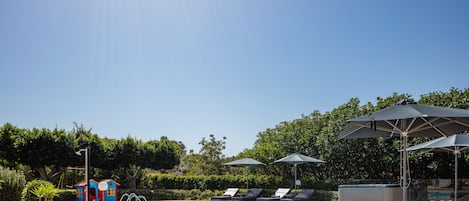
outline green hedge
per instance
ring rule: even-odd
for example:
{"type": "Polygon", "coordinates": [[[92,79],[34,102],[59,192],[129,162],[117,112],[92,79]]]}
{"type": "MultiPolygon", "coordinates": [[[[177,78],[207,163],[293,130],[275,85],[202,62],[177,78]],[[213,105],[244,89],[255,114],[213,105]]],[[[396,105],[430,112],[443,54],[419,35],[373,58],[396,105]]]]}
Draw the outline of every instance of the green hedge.
{"type": "Polygon", "coordinates": [[[76,190],[72,189],[69,189],[65,190],[60,190],[59,192],[59,196],[55,198],[54,197],[54,201],[76,201],[77,199],[76,194],[76,190]]]}
{"type": "Polygon", "coordinates": [[[210,200],[211,196],[219,195],[223,194],[223,191],[217,191],[208,190],[202,191],[198,189],[187,190],[171,189],[157,189],[153,190],[145,189],[140,189],[131,192],[127,189],[120,189],[119,192],[119,200],[125,194],[134,193],[139,196],[142,195],[148,200],[210,200]]]}
{"type": "MultiPolygon", "coordinates": [[[[247,179],[249,182],[249,187],[258,187],[266,189],[275,189],[279,187],[289,187],[294,188],[291,179],[283,179],[279,176],[254,175],[244,176],[223,175],[201,176],[188,176],[182,175],[160,174],[149,174],[144,185],[145,188],[154,189],[178,189],[189,190],[193,189],[208,190],[221,190],[232,187],[245,188],[247,179]]],[[[337,191],[339,185],[347,182],[344,180],[323,180],[319,181],[313,178],[302,178],[302,188],[309,188],[328,191],[337,191]]]]}
{"type": "Polygon", "coordinates": [[[145,185],[152,189],[182,189],[184,190],[199,189],[203,191],[206,190],[218,190],[225,189],[231,187],[239,187],[241,188],[246,186],[246,180],[249,180],[249,187],[276,188],[279,186],[285,186],[282,183],[281,177],[273,176],[267,176],[263,175],[257,176],[252,175],[246,176],[221,175],[203,176],[187,176],[164,174],[151,174],[147,176],[149,177],[148,181],[149,183],[145,185]]]}
{"type": "Polygon", "coordinates": [[[338,199],[338,192],[336,191],[329,191],[317,190],[315,196],[313,200],[322,201],[337,201],[338,199]]]}

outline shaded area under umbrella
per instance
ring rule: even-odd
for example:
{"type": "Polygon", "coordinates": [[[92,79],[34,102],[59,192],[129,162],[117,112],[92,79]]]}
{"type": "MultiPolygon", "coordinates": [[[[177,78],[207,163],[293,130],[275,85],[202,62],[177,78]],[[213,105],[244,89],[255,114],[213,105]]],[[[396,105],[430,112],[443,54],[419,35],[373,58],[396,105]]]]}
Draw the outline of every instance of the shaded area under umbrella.
{"type": "Polygon", "coordinates": [[[410,173],[408,163],[407,143],[408,137],[439,136],[448,136],[465,131],[469,128],[469,110],[457,109],[416,104],[412,99],[400,101],[393,106],[354,119],[348,120],[339,135],[339,139],[369,138],[382,137],[400,137],[400,185],[403,190],[403,201],[407,201],[407,189],[410,184],[410,173]]]}
{"type": "MultiPolygon", "coordinates": [[[[264,166],[266,166],[266,164],[258,161],[251,158],[244,158],[240,159],[226,163],[223,165],[229,166],[240,167],[244,167],[246,168],[248,173],[249,173],[251,167],[264,166]]],[[[248,190],[249,186],[249,181],[250,180],[246,179],[246,187],[248,190]]]]}
{"type": "Polygon", "coordinates": [[[450,152],[454,154],[455,170],[455,174],[454,172],[455,178],[454,195],[454,200],[457,201],[457,191],[458,169],[458,156],[462,152],[469,151],[469,135],[465,135],[457,134],[459,135],[454,135],[447,137],[442,137],[423,143],[410,147],[406,150],[410,151],[423,150],[435,151],[450,152]]]}
{"type": "Polygon", "coordinates": [[[293,164],[294,166],[294,183],[295,189],[297,189],[297,185],[296,180],[297,182],[297,166],[298,164],[311,163],[319,163],[326,162],[321,160],[307,156],[297,153],[293,153],[295,154],[292,154],[283,158],[277,160],[272,163],[284,163],[293,164]]]}

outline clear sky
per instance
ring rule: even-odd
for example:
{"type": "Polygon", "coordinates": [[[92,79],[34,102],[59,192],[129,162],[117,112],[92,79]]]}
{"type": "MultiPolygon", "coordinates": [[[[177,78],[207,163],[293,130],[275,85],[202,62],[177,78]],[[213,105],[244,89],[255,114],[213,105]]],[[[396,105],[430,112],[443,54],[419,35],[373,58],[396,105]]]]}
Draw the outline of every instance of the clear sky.
{"type": "Polygon", "coordinates": [[[395,92],[412,94],[417,100],[420,95],[435,91],[448,91],[452,86],[461,89],[469,87],[469,1],[463,0],[446,1],[428,0],[383,1],[371,0],[296,0],[292,1],[264,0],[209,1],[205,0],[127,0],[43,0],[37,1],[1,0],[0,8],[0,123],[9,122],[21,128],[41,127],[72,129],[74,121],[81,123],[103,137],[118,138],[130,135],[143,140],[158,139],[163,136],[182,142],[190,149],[199,150],[198,141],[212,133],[218,138],[227,137],[225,155],[231,156],[253,146],[258,133],[283,121],[289,121],[316,110],[327,112],[356,96],[365,104],[379,96],[386,97],[395,92]]]}

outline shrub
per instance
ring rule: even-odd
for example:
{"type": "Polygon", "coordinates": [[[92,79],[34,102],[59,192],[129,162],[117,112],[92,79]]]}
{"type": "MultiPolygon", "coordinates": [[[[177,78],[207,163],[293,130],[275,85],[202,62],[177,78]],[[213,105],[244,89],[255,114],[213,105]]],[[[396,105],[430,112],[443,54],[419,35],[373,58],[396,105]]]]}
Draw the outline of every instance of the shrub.
{"type": "Polygon", "coordinates": [[[73,189],[70,189],[66,190],[60,190],[59,192],[59,196],[55,198],[54,197],[54,201],[75,201],[77,199],[76,196],[76,191],[73,189]]]}
{"type": "Polygon", "coordinates": [[[53,200],[59,201],[68,201],[72,200],[76,197],[75,190],[60,190],[56,188],[55,187],[51,182],[43,180],[35,180],[28,182],[22,192],[21,200],[23,201],[44,200],[51,200],[55,197],[58,197],[57,198],[53,200]]]}
{"type": "Polygon", "coordinates": [[[37,200],[35,195],[31,192],[35,189],[41,186],[47,184],[45,183],[50,183],[50,182],[42,180],[34,180],[29,182],[28,182],[22,192],[21,200],[24,201],[30,201],[35,199],[37,200]]]}
{"type": "Polygon", "coordinates": [[[19,201],[21,200],[21,193],[24,187],[26,182],[24,174],[20,171],[12,170],[6,168],[0,167],[0,200],[19,201]]]}
{"type": "Polygon", "coordinates": [[[337,201],[338,199],[338,192],[336,191],[327,191],[317,190],[314,196],[314,200],[323,201],[337,201]]]}
{"type": "Polygon", "coordinates": [[[35,195],[38,199],[39,201],[43,200],[45,201],[52,200],[59,195],[59,191],[52,183],[48,182],[33,189],[32,189],[31,193],[35,195]]]}

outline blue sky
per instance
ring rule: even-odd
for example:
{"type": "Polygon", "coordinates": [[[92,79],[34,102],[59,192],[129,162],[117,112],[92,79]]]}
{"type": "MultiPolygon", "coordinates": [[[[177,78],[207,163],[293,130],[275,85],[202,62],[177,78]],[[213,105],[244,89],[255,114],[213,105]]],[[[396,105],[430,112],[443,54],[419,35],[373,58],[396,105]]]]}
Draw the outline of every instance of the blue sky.
{"type": "Polygon", "coordinates": [[[422,94],[437,91],[448,91],[452,86],[461,89],[469,87],[469,1],[379,1],[373,0],[339,1],[335,0],[255,1],[209,1],[149,0],[145,1],[83,0],[53,0],[30,1],[2,0],[0,4],[0,92],[0,123],[10,122],[17,126],[26,128],[39,127],[72,129],[74,121],[82,123],[103,137],[120,138],[129,135],[145,140],[158,139],[162,136],[181,141],[190,149],[199,150],[198,141],[212,133],[219,139],[223,136],[227,137],[225,155],[231,156],[253,146],[258,133],[283,121],[289,121],[316,110],[327,112],[357,96],[362,102],[373,101],[379,96],[388,97],[394,92],[411,94],[417,99],[422,94]]]}

